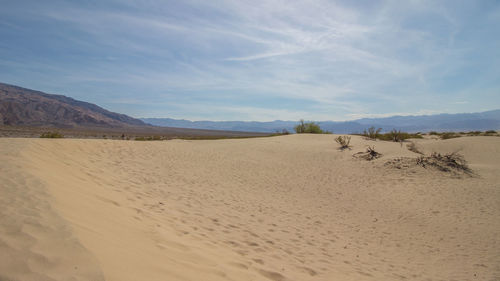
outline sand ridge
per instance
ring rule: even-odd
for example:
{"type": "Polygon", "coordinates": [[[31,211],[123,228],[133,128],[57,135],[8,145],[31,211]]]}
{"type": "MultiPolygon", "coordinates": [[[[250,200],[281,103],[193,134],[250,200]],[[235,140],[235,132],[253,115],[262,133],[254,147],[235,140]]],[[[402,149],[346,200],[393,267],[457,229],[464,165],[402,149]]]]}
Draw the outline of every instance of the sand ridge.
{"type": "Polygon", "coordinates": [[[9,140],[9,143],[2,142],[2,148],[0,166],[0,280],[105,280],[94,256],[81,244],[72,232],[69,225],[51,205],[49,192],[41,181],[25,171],[31,168],[23,156],[28,143],[9,140]]]}
{"type": "Polygon", "coordinates": [[[13,256],[12,263],[18,270],[5,266],[0,277],[9,280],[68,280],[403,280],[494,280],[500,278],[500,223],[497,218],[500,214],[499,164],[495,161],[500,155],[500,143],[496,137],[470,137],[443,141],[429,140],[415,141],[419,149],[425,152],[460,149],[480,177],[455,178],[420,169],[405,171],[387,168],[384,161],[398,157],[419,157],[399,143],[368,141],[354,135],[351,150],[339,151],[333,135],[290,135],[268,138],[208,141],[181,141],[144,142],[97,140],[0,139],[2,177],[1,242],[0,266],[13,256]],[[30,229],[24,216],[27,211],[41,224],[29,233],[44,250],[33,252],[34,245],[17,246],[29,240],[13,234],[15,229],[30,229]],[[353,158],[353,154],[365,150],[367,145],[373,145],[384,157],[369,162],[353,158]],[[46,266],[40,261],[24,266],[22,260],[34,252],[61,258],[51,260],[54,266],[46,266]],[[70,240],[75,251],[51,250],[62,239],[70,240]],[[69,271],[66,259],[74,263],[84,273],[69,271]]]}

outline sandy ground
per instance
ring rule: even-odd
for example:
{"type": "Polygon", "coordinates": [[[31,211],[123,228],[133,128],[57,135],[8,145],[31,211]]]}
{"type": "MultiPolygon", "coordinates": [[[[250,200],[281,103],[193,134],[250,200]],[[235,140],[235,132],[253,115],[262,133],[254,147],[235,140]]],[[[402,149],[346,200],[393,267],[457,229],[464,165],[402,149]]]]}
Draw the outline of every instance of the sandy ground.
{"type": "Polygon", "coordinates": [[[233,140],[136,142],[132,141],[60,139],[0,139],[0,280],[275,280],[500,280],[500,137],[468,137],[446,140],[416,140],[416,147],[423,153],[460,151],[477,175],[454,175],[420,167],[395,168],[384,163],[398,157],[419,157],[403,144],[367,140],[354,136],[351,150],[339,151],[333,135],[291,135],[278,137],[233,140]],[[354,153],[365,150],[367,145],[373,145],[384,156],[371,162],[352,157],[354,153]]]}

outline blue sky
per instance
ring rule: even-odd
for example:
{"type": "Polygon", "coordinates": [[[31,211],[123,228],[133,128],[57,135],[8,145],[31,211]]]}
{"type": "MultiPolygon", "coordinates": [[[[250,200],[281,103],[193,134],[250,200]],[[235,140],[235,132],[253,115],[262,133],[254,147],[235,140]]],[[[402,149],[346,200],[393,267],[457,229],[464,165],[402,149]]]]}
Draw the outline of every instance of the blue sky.
{"type": "Polygon", "coordinates": [[[62,94],[136,117],[166,117],[196,120],[327,120],[338,120],[395,115],[474,112],[500,108],[500,1],[485,1],[265,1],[180,1],[140,0],[78,1],[0,1],[0,81],[51,93],[62,94]]]}

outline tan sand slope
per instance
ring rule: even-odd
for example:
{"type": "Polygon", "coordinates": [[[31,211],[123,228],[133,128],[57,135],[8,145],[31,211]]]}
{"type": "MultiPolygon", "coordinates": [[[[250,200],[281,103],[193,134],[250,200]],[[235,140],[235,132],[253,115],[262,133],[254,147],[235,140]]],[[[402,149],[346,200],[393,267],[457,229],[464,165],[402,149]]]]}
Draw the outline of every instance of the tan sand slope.
{"type": "Polygon", "coordinates": [[[418,140],[417,148],[427,153],[461,150],[478,176],[457,177],[421,168],[397,169],[383,164],[393,158],[419,156],[398,143],[368,141],[353,136],[353,150],[338,151],[333,135],[291,135],[279,137],[235,140],[138,142],[128,141],[60,139],[0,139],[0,280],[326,280],[500,280],[500,137],[474,137],[445,140],[418,140]],[[353,153],[365,150],[366,145],[373,145],[384,156],[371,162],[352,158],[353,153]]]}

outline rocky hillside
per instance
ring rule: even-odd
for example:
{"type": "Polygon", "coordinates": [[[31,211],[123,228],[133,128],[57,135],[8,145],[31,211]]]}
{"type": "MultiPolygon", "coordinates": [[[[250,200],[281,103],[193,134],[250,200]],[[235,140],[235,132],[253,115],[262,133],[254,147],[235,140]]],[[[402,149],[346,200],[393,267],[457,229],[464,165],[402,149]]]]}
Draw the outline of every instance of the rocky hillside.
{"type": "Polygon", "coordinates": [[[108,111],[94,104],[76,100],[65,96],[49,94],[6,84],[0,83],[0,125],[29,126],[77,127],[116,127],[145,126],[144,122],[129,116],[108,111]]]}

